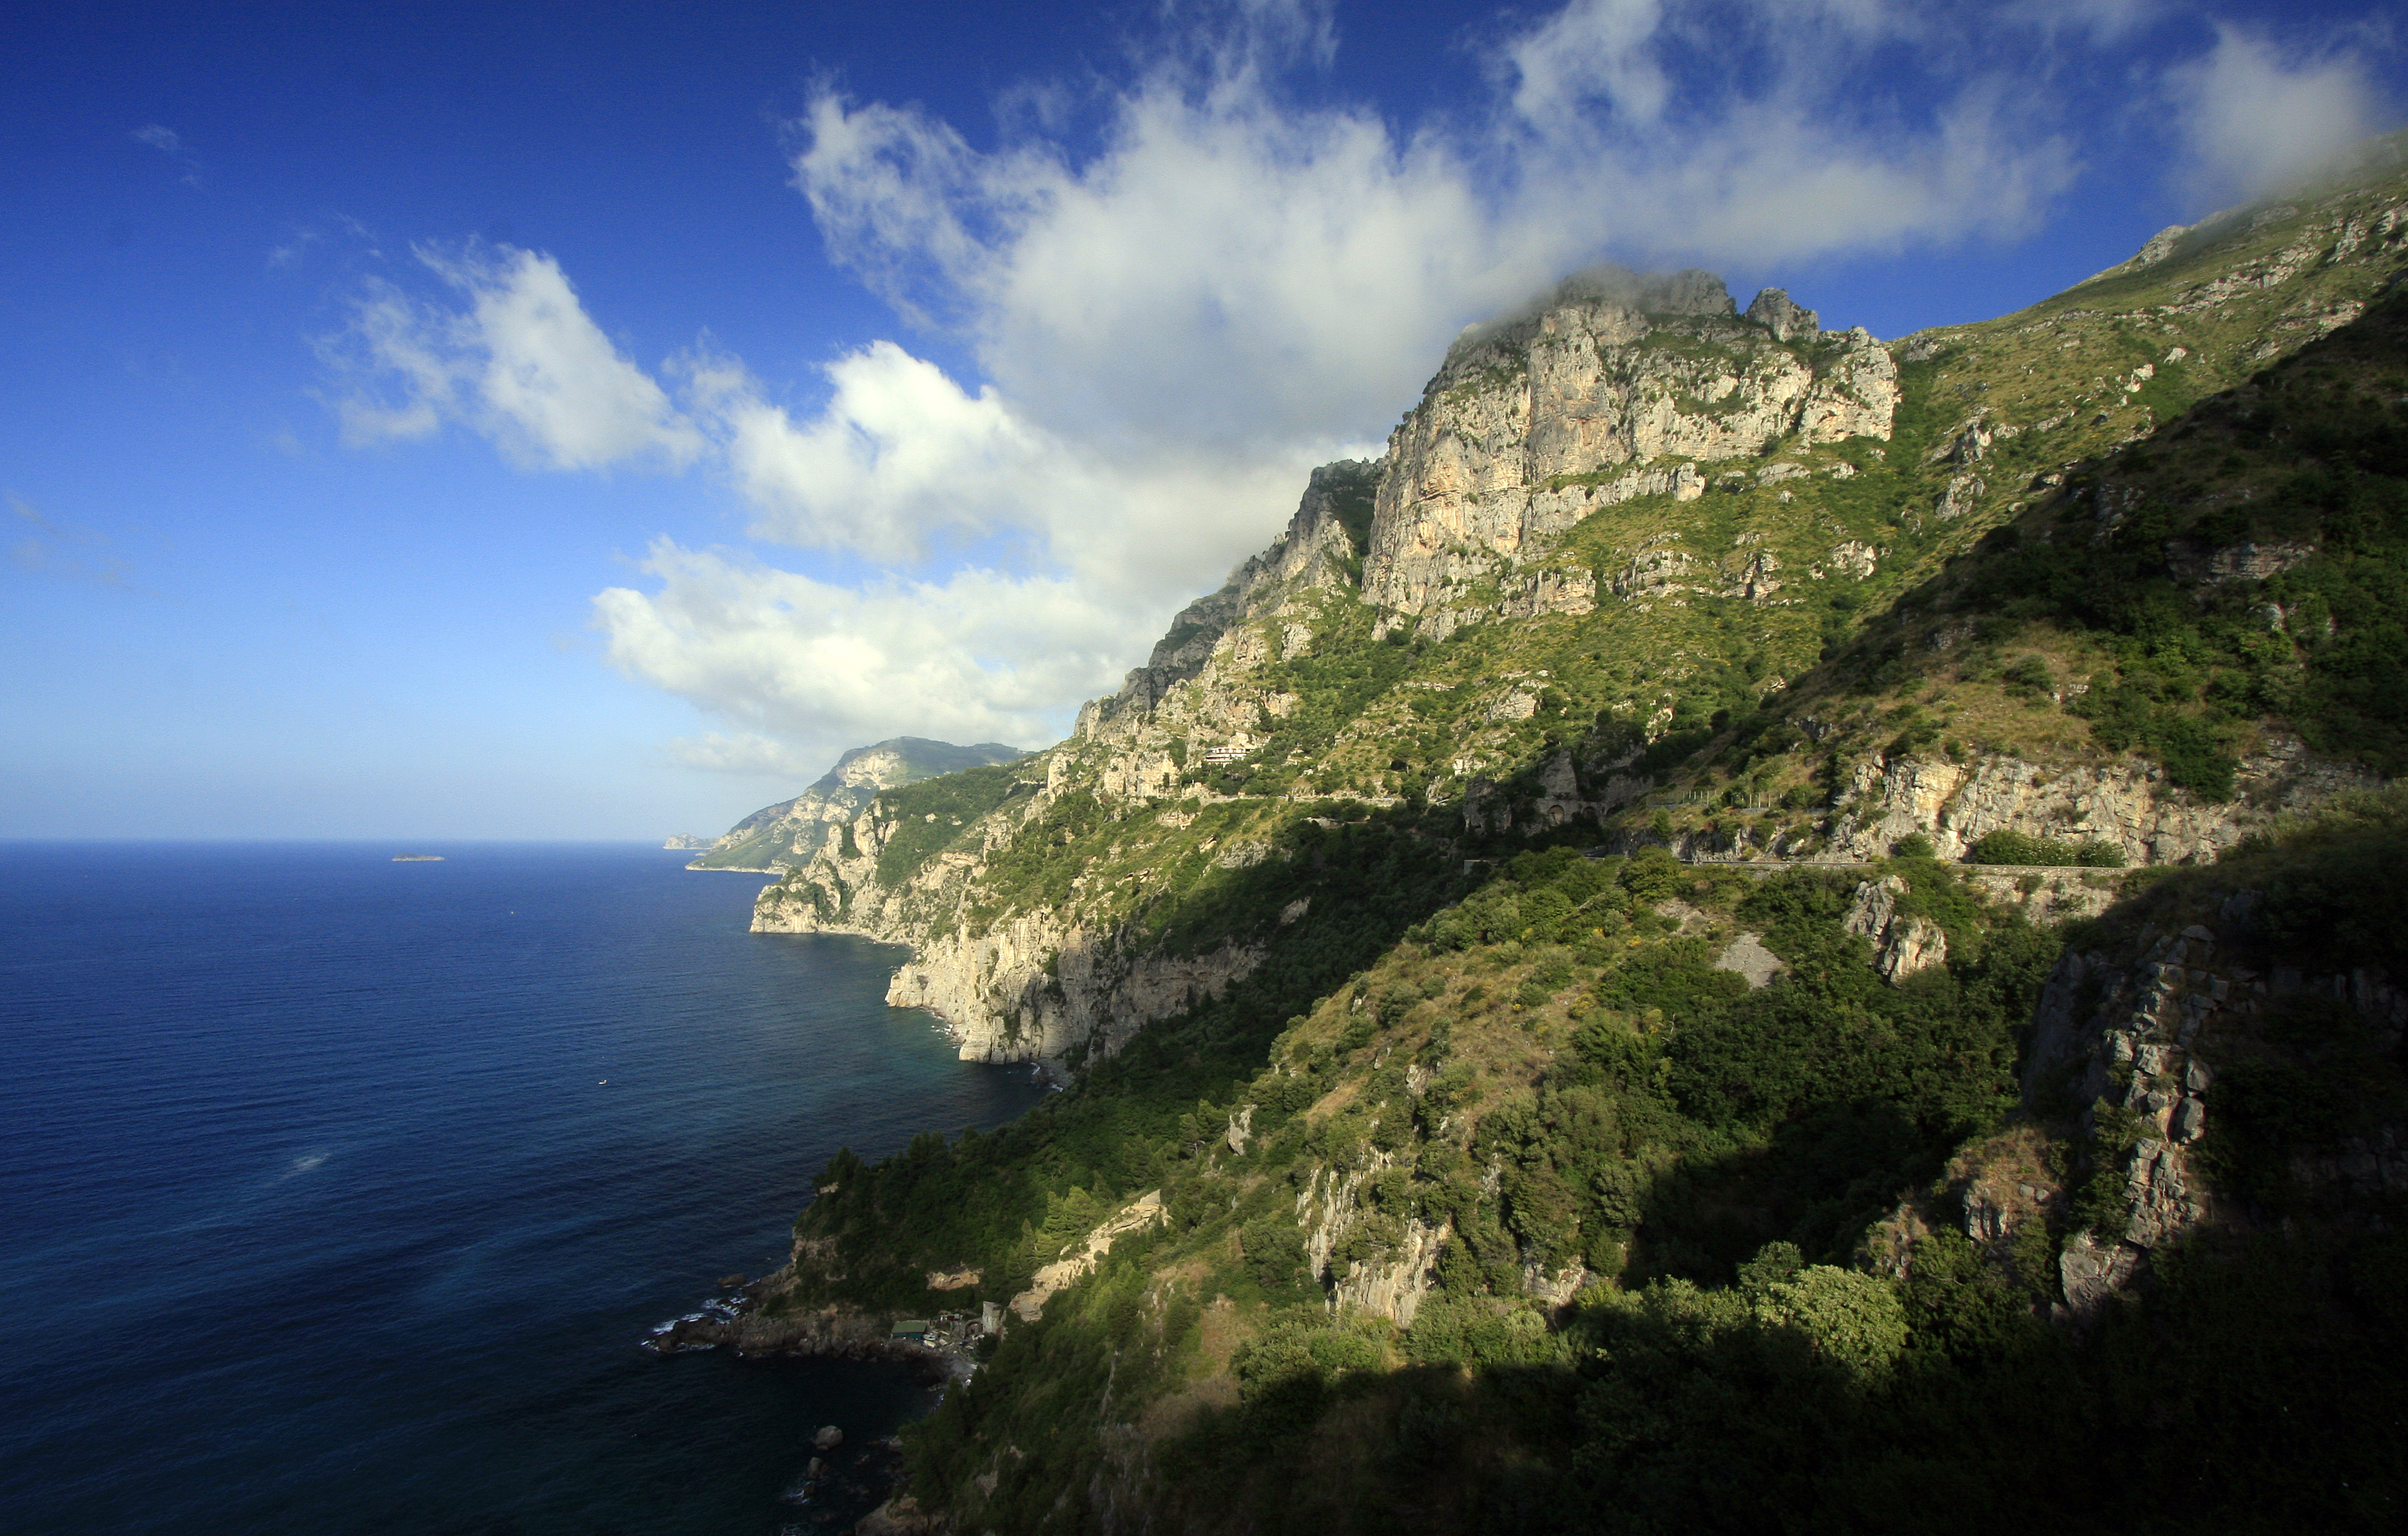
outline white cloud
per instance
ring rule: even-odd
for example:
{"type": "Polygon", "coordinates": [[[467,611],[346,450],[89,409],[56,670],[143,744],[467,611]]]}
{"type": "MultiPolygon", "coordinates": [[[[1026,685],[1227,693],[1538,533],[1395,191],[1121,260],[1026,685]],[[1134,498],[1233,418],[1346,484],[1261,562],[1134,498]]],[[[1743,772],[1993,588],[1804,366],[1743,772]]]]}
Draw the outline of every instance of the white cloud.
{"type": "Polygon", "coordinates": [[[730,735],[711,730],[698,737],[674,739],[665,746],[669,757],[683,766],[704,771],[780,779],[815,778],[827,765],[813,756],[807,755],[788,741],[747,731],[730,735]]]}
{"type": "Polygon", "coordinates": [[[609,658],[622,669],[752,730],[804,746],[804,760],[821,764],[845,747],[906,733],[966,742],[996,739],[1039,745],[1060,734],[1062,706],[1110,685],[1129,662],[1124,651],[1135,614],[1068,579],[968,570],[943,582],[893,579],[857,589],[824,582],[719,550],[692,550],[660,539],[639,567],[661,583],[653,593],[613,587],[595,597],[596,624],[606,634],[609,658]]]}
{"type": "Polygon", "coordinates": [[[425,436],[448,419],[469,423],[520,464],[559,469],[593,469],[652,455],[682,466],[703,450],[703,438],[655,380],[622,353],[588,315],[554,258],[505,246],[491,254],[473,247],[454,253],[422,246],[417,259],[466,300],[464,308],[418,302],[392,282],[372,281],[355,302],[351,326],[322,343],[322,354],[351,376],[353,388],[336,401],[347,443],[425,436]]]}
{"type": "Polygon", "coordinates": [[[692,374],[695,409],[721,442],[730,481],[754,508],[753,537],[788,545],[843,550],[896,568],[914,568],[932,552],[982,540],[1003,545],[1020,565],[1097,581],[1114,599],[1152,609],[1184,599],[1192,586],[1261,546],[1294,505],[1307,469],[1341,451],[1328,441],[1266,444],[1242,459],[1159,445],[1133,462],[1026,421],[990,386],[972,395],[938,367],[888,342],[877,342],[825,367],[830,392],[820,410],[799,423],[732,364],[698,366],[692,374]]]}
{"type": "Polygon", "coordinates": [[[848,549],[882,562],[911,562],[924,554],[930,536],[947,532],[972,537],[1027,521],[1028,481],[1043,475],[1049,449],[1010,414],[990,387],[972,396],[933,365],[913,357],[891,342],[880,341],[826,367],[832,397],[817,415],[800,426],[729,364],[695,370],[696,383],[723,431],[728,473],[759,514],[752,530],[757,537],[801,546],[848,549]]]}
{"type": "Polygon", "coordinates": [[[1507,44],[1500,52],[1511,76],[1513,109],[1527,122],[1552,128],[1568,127],[1584,107],[1598,102],[1626,121],[1651,124],[1663,113],[1672,84],[1649,50],[1664,19],[1659,0],[1573,0],[1564,9],[1507,44]]]}
{"type": "Polygon", "coordinates": [[[1882,4],[1738,7],[1736,31],[1708,39],[1698,10],[1644,0],[1581,0],[1495,47],[1496,100],[1405,135],[1367,107],[1299,107],[1282,91],[1245,28],[1157,62],[1109,100],[1102,150],[1083,159],[1046,136],[1017,137],[983,152],[927,111],[820,93],[798,122],[795,174],[831,251],[912,315],[966,331],[996,389],[1027,420],[1092,441],[1208,443],[1235,453],[1264,442],[1358,435],[1407,400],[1458,327],[1599,256],[1756,264],[2027,229],[2072,172],[2067,150],[2005,79],[1972,68],[1902,77],[1876,50],[1924,26],[1914,7],[1882,4]]]}
{"type": "Polygon", "coordinates": [[[2186,138],[2193,194],[2212,202],[2270,194],[2315,175],[2347,149],[2381,129],[2391,113],[2361,59],[2350,53],[2286,51],[2265,39],[2230,26],[2220,28],[2215,47],[2203,58],[2171,73],[2167,86],[2177,106],[2186,138]]]}
{"type": "Polygon", "coordinates": [[[185,173],[180,179],[182,184],[198,189],[202,184],[199,174],[202,165],[176,131],[157,123],[150,123],[131,131],[128,137],[156,150],[184,167],[185,173]]]}
{"type": "MultiPolygon", "coordinates": [[[[657,544],[641,567],[661,590],[610,589],[595,601],[613,664],[719,716],[806,746],[805,760],[903,731],[962,739],[1051,740],[1079,700],[1114,685],[1177,607],[1277,531],[1312,465],[1340,454],[1329,442],[1267,443],[1239,457],[1157,447],[1123,459],[1024,420],[991,386],[973,392],[893,343],[878,342],[827,365],[824,402],[797,419],[735,360],[697,353],[681,361],[675,382],[684,404],[610,347],[550,258],[513,251],[503,262],[421,256],[452,292],[421,299],[381,281],[358,295],[351,326],[323,348],[353,386],[335,401],[351,443],[427,436],[450,421],[470,423],[527,466],[589,468],[648,453],[708,461],[752,508],[754,538],[859,556],[886,573],[863,589],[791,574],[731,554],[657,544]]],[[[716,768],[725,753],[701,746],[680,759],[716,768]]]]}

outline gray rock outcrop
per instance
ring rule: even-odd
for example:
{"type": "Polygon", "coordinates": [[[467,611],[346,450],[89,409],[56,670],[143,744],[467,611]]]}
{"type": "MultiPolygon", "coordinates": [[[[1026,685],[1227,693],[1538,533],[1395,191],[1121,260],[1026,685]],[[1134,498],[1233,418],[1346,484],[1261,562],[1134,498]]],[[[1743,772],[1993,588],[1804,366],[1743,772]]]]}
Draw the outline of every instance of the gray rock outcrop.
{"type": "Polygon", "coordinates": [[[1918,832],[1929,838],[1942,859],[1959,859],[1984,836],[1998,829],[2070,841],[2098,840],[2112,844],[2133,865],[2206,862],[2274,819],[2375,781],[2348,766],[2313,758],[2296,739],[2271,737],[2243,760],[2237,796],[2229,802],[2207,802],[2168,788],[2158,767],[2139,758],[2049,768],[2000,753],[1960,760],[1918,756],[1856,762],[1839,797],[1829,839],[1832,852],[1854,858],[1879,858],[1902,838],[1918,832]]]}
{"type": "MultiPolygon", "coordinates": [[[[2051,974],[2036,1009],[2024,1084],[2028,1101],[2105,1102],[2133,1116],[2141,1131],[2109,1170],[2121,1178],[2120,1197],[2109,1227],[2075,1235],[2059,1255],[2060,1283],[2067,1316],[2085,1318],[2114,1295],[2148,1276],[2152,1254],[2207,1223],[2245,1227],[2247,1213],[2219,1197],[2197,1152],[2214,1120],[2218,1065],[2265,1052],[2264,1021],[2285,998],[2303,995],[2342,1004],[2394,1046],[2408,1028],[2408,989],[2378,964],[2324,975],[2275,965],[2244,942],[2237,952],[2214,928],[2195,923],[2172,933],[2146,926],[2118,952],[2066,954],[2051,974]]],[[[2297,1156],[2289,1170],[2296,1186],[2378,1210],[2408,1191],[2408,1152],[2398,1126],[2386,1126],[2334,1156],[2297,1156]]],[[[2243,890],[2228,897],[2221,910],[2244,929],[2258,895],[2243,890]]]]}
{"type": "Polygon", "coordinates": [[[1868,938],[1875,949],[1875,969],[1892,984],[1946,960],[1947,947],[1945,933],[1928,918],[1898,912],[1901,898],[1909,894],[1907,883],[1897,875],[1859,883],[1842,924],[1846,931],[1868,938]]]}

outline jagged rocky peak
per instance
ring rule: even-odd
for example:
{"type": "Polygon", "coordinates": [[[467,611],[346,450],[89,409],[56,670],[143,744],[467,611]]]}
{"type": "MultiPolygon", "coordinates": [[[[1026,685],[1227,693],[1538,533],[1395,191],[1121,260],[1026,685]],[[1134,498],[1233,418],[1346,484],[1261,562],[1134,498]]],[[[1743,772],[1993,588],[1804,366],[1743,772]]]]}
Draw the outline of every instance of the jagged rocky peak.
{"type": "Polygon", "coordinates": [[[1695,270],[1653,276],[1599,266],[1567,279],[1537,304],[1462,336],[1389,443],[1362,584],[1366,598],[1442,633],[1469,590],[1490,583],[1513,594],[1502,617],[1584,610],[1594,594],[1514,569],[1553,547],[1558,536],[1601,508],[1652,494],[1690,501],[1704,493],[1713,462],[1756,457],[1785,439],[1802,451],[1860,436],[1888,440],[1899,392],[1891,354],[1862,327],[1826,336],[1816,316],[1776,289],[1761,292],[1742,317],[1719,277],[1695,270]]]}
{"type": "Polygon", "coordinates": [[[1362,555],[1369,546],[1380,463],[1367,460],[1340,460],[1315,468],[1285,530],[1268,549],[1237,566],[1221,588],[1189,604],[1173,620],[1144,666],[1129,671],[1115,696],[1090,703],[1082,712],[1078,732],[1083,736],[1096,724],[1151,710],[1172,686],[1197,675],[1230,627],[1303,590],[1352,581],[1342,563],[1362,555]]]}
{"type": "Polygon", "coordinates": [[[1745,311],[1746,318],[1764,326],[1783,342],[1815,339],[1820,334],[1819,318],[1816,311],[1795,305],[1784,289],[1766,288],[1757,294],[1745,311]]]}

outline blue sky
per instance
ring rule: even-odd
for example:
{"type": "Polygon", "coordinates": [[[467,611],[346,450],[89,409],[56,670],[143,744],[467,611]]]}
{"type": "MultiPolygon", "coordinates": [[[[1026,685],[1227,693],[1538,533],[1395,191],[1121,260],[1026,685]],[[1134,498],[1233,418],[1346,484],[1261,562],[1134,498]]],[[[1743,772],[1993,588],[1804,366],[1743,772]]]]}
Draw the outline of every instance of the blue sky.
{"type": "Polygon", "coordinates": [[[1312,463],[1376,449],[1457,330],[1592,261],[1711,267],[1745,300],[1761,284],[1885,337],[2014,309],[2124,258],[2156,229],[2274,189],[2359,136],[2397,125],[2404,60],[2389,7],[2040,0],[1956,7],[1882,0],[1580,0],[1555,6],[1233,4],[1105,7],[468,5],[56,7],[9,23],[0,291],[10,366],[0,373],[0,837],[639,837],[713,831],[814,777],[842,748],[898,733],[1042,745],[1142,654],[1174,610],[1277,533],[1312,463]]]}

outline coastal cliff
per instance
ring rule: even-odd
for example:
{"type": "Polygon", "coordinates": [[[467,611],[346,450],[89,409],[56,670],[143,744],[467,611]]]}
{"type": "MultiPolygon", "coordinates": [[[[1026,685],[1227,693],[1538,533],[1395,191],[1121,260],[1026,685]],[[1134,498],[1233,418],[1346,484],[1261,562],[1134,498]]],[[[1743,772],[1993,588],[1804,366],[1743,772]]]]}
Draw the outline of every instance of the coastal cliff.
{"type": "Polygon", "coordinates": [[[1024,754],[996,742],[963,747],[925,739],[903,737],[851,750],[798,797],[756,811],[715,840],[672,840],[666,847],[705,849],[687,868],[773,873],[806,865],[837,827],[854,816],[877,792],[964,768],[1008,761],[1024,754]]]}

